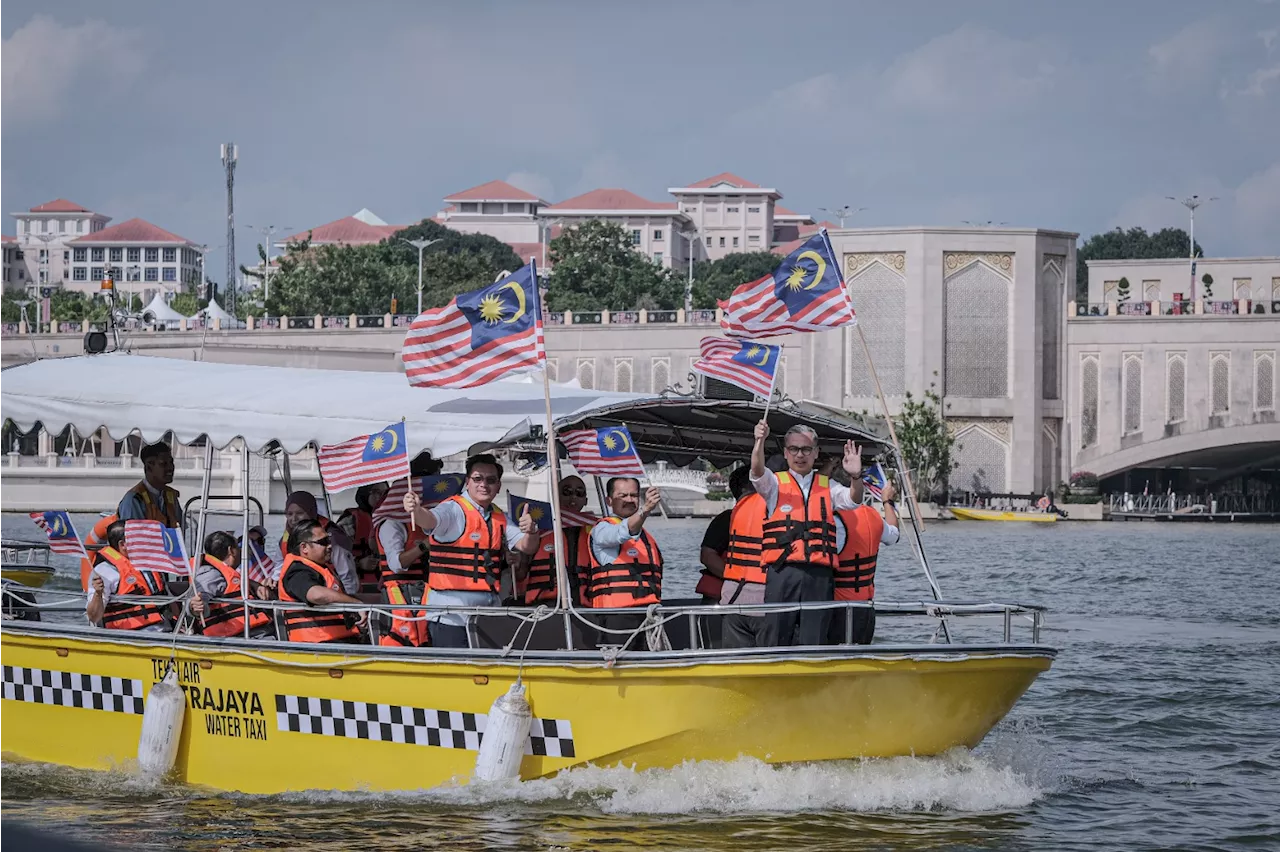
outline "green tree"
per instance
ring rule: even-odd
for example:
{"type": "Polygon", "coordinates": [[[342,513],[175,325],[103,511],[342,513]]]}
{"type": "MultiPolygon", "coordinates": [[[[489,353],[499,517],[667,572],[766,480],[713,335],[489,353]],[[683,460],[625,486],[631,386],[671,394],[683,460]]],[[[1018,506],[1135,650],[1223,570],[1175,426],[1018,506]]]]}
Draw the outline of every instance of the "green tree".
{"type": "Polygon", "coordinates": [[[714,261],[699,261],[694,268],[693,301],[695,309],[715,309],[718,300],[727,299],[734,289],[740,285],[760,278],[774,272],[782,258],[772,252],[761,251],[757,252],[733,253],[714,261]]]}
{"type": "Polygon", "coordinates": [[[1117,299],[1119,303],[1124,303],[1128,301],[1130,297],[1130,283],[1127,277],[1122,276],[1117,285],[1117,299]]]}
{"type": "MultiPolygon", "coordinates": [[[[1078,249],[1076,276],[1076,301],[1088,301],[1088,260],[1149,259],[1187,257],[1190,239],[1186,231],[1178,228],[1166,228],[1149,235],[1144,228],[1134,227],[1126,231],[1118,227],[1113,230],[1092,236],[1078,249]]],[[[1195,251],[1196,256],[1204,256],[1200,245],[1196,242],[1195,251]]]]}
{"type": "Polygon", "coordinates": [[[923,399],[918,399],[908,391],[905,395],[901,413],[894,421],[905,462],[911,470],[912,482],[918,500],[928,500],[947,491],[949,478],[957,463],[953,459],[953,453],[956,448],[956,439],[948,430],[943,410],[942,401],[931,382],[930,388],[925,391],[923,399]]]}
{"type": "Polygon", "coordinates": [[[1205,299],[1213,299],[1212,288],[1214,280],[1211,274],[1205,272],[1201,280],[1204,286],[1204,292],[1203,294],[1205,299]]]}
{"type": "Polygon", "coordinates": [[[654,263],[634,249],[631,234],[616,223],[593,220],[565,230],[550,244],[550,257],[553,263],[547,299],[549,309],[579,311],[658,309],[674,309],[683,302],[684,283],[679,275],[654,263]]]}
{"type": "Polygon", "coordinates": [[[0,302],[0,320],[7,322],[21,322],[21,309],[18,302],[27,300],[28,296],[23,289],[15,287],[6,287],[3,292],[3,298],[0,302]]]}

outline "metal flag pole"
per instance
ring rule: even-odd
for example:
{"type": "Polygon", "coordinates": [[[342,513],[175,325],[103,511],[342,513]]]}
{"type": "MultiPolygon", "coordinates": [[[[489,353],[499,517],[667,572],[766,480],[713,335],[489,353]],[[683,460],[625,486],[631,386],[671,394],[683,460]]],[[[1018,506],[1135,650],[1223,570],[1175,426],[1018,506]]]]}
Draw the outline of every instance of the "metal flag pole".
{"type": "Polygon", "coordinates": [[[768,395],[766,397],[763,418],[767,420],[767,416],[769,412],[776,387],[777,375],[781,367],[782,344],[778,344],[778,356],[775,362],[774,369],[771,379],[768,395]]]}
{"type": "Polygon", "coordinates": [[[254,558],[249,532],[250,450],[247,439],[242,437],[241,456],[242,526],[240,570],[240,577],[244,626],[243,627],[243,638],[247,640],[249,636],[250,626],[248,562],[254,558]]]}
{"type": "MultiPolygon", "coordinates": [[[[407,443],[407,430],[404,437],[405,446],[406,468],[406,493],[413,492],[412,471],[412,460],[409,453],[407,443]]],[[[411,530],[416,530],[416,520],[413,513],[409,513],[409,517],[411,530]]],[[[402,429],[406,419],[402,417],[401,419],[402,429]]]]}

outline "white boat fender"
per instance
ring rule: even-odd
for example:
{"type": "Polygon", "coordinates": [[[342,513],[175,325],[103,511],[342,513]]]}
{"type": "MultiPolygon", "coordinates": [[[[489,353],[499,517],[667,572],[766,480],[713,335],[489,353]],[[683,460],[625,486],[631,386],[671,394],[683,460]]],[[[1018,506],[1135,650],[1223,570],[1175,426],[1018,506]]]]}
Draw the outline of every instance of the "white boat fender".
{"type": "Polygon", "coordinates": [[[531,728],[532,713],[525,696],[525,686],[519,679],[507,692],[496,699],[490,709],[477,758],[473,779],[479,781],[492,781],[518,778],[522,759],[531,728]]]}
{"type": "Polygon", "coordinates": [[[145,700],[144,711],[138,748],[138,764],[141,772],[148,775],[163,776],[170,772],[174,765],[179,745],[186,704],[184,692],[178,684],[176,672],[171,668],[163,679],[152,686],[145,700]]]}

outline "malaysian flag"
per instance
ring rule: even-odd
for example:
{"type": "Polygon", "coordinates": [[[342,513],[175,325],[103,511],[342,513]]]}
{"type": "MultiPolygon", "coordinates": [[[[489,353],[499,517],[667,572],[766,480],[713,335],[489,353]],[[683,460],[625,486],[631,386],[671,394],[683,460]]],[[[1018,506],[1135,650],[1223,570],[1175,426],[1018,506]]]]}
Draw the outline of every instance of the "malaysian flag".
{"type": "Polygon", "coordinates": [[[509,375],[543,369],[546,360],[535,263],[531,262],[515,273],[481,289],[457,296],[446,306],[424,312],[411,323],[403,345],[402,358],[409,383],[415,386],[442,388],[467,388],[483,385],[509,375]]]}
{"type": "MultiPolygon", "coordinates": [[[[438,504],[451,497],[462,493],[465,483],[465,475],[458,473],[414,477],[414,486],[422,498],[424,505],[430,507],[438,504]]],[[[410,519],[403,507],[403,499],[408,490],[407,480],[402,478],[392,483],[382,502],[375,508],[372,518],[375,527],[384,520],[393,520],[407,525],[410,519]]]]}
{"type": "Polygon", "coordinates": [[[566,528],[587,527],[592,527],[600,521],[600,518],[588,512],[578,512],[571,510],[562,508],[561,512],[562,526],[566,528]]]}
{"type": "Polygon", "coordinates": [[[553,528],[553,513],[551,504],[512,494],[508,494],[509,510],[509,518],[518,521],[524,508],[528,506],[529,514],[538,530],[548,531],[553,528]]]}
{"type": "Polygon", "coordinates": [[[843,281],[839,266],[824,228],[786,257],[773,274],[737,287],[727,301],[718,302],[724,313],[721,325],[727,335],[734,337],[755,338],[794,332],[809,332],[854,325],[856,321],[854,311],[843,281]]]}
{"type": "Polygon", "coordinates": [[[700,345],[701,358],[693,363],[692,368],[695,372],[722,380],[767,399],[771,396],[782,347],[750,341],[730,340],[722,338],[708,337],[702,339],[700,345]]]}
{"type": "Polygon", "coordinates": [[[248,547],[244,550],[242,558],[248,558],[247,569],[248,576],[251,581],[262,584],[271,584],[277,582],[279,578],[280,565],[275,562],[260,543],[250,539],[248,547]]]}
{"type": "Polygon", "coordinates": [[[883,499],[883,489],[887,482],[887,478],[881,465],[878,462],[871,465],[868,469],[864,471],[862,478],[865,486],[865,490],[871,495],[874,500],[879,501],[883,499]]]}
{"type": "Polygon", "coordinates": [[[163,526],[160,522],[149,520],[127,520],[125,542],[129,561],[137,570],[186,575],[192,574],[192,567],[186,555],[181,533],[178,529],[163,526]]]}
{"type": "Polygon", "coordinates": [[[30,517],[35,523],[48,537],[50,550],[55,553],[72,555],[87,558],[85,549],[75,530],[68,512],[64,511],[30,512],[30,517]]]}
{"type": "Polygon", "coordinates": [[[390,425],[376,433],[360,436],[338,444],[322,446],[317,454],[323,483],[330,492],[382,482],[407,473],[408,459],[404,422],[390,425]]]}
{"type": "Polygon", "coordinates": [[[636,452],[627,426],[610,426],[597,429],[578,430],[561,433],[560,439],[566,448],[572,463],[578,473],[609,476],[622,475],[645,476],[645,470],[636,452]]]}

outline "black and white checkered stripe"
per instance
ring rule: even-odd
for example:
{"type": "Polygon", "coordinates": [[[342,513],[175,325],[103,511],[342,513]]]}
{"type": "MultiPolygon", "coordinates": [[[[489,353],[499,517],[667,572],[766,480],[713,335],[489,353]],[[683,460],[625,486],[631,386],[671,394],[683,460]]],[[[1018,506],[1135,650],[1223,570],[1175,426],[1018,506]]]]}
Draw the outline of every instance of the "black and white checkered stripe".
{"type": "MultiPolygon", "coordinates": [[[[291,695],[276,695],[277,724],[280,731],[473,750],[479,749],[487,719],[484,714],[291,695]]],[[[573,737],[569,721],[533,718],[525,754],[575,758],[573,737]]]]}
{"type": "Polygon", "coordinates": [[[144,710],[144,689],[142,680],[78,673],[7,666],[3,667],[3,699],[70,707],[111,711],[142,715],[144,710]]]}

